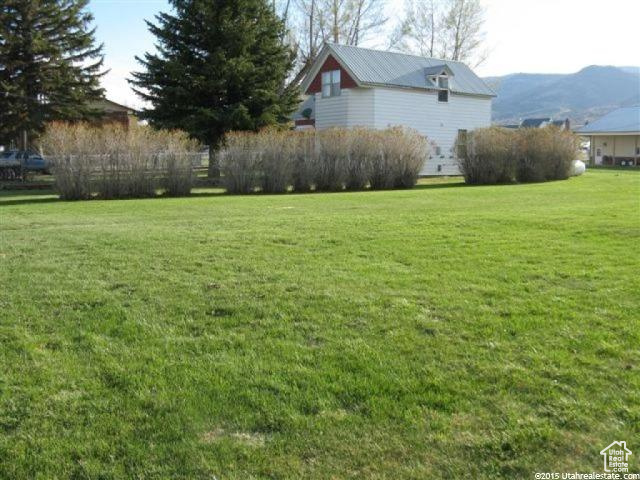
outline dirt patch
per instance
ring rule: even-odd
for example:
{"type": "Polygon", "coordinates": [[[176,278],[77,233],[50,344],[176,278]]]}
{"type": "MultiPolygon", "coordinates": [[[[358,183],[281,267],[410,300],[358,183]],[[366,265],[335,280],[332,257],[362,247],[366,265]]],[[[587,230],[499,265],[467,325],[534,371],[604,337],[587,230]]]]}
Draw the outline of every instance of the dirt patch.
{"type": "Polygon", "coordinates": [[[250,446],[259,447],[264,446],[266,439],[265,435],[255,432],[228,432],[221,428],[216,428],[216,429],[203,433],[201,437],[202,442],[207,443],[214,443],[226,439],[231,439],[238,443],[250,446]]]}

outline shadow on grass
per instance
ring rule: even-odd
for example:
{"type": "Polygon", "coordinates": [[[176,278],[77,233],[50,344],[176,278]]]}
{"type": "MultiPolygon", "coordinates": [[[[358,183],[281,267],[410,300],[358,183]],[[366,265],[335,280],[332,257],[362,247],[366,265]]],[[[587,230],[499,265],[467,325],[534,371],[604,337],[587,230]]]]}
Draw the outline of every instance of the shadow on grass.
{"type": "Polygon", "coordinates": [[[469,187],[474,185],[469,185],[463,182],[465,181],[459,181],[461,182],[449,183],[445,183],[423,184],[419,184],[415,186],[411,189],[406,190],[426,190],[437,189],[450,188],[469,187]]]}
{"type": "Polygon", "coordinates": [[[343,194],[373,193],[394,192],[399,192],[417,190],[425,190],[474,186],[468,185],[463,182],[456,183],[450,183],[417,185],[411,188],[371,189],[350,190],[320,191],[313,191],[302,192],[290,191],[282,193],[265,193],[258,191],[247,193],[228,193],[223,191],[207,192],[195,192],[189,196],[195,198],[220,197],[261,197],[284,196],[322,195],[343,194]]]}
{"type": "MultiPolygon", "coordinates": [[[[3,200],[3,195],[0,195],[0,207],[5,206],[12,206],[32,204],[40,204],[58,202],[64,201],[55,196],[51,197],[52,193],[48,193],[46,194],[39,194],[42,196],[47,195],[47,198],[24,198],[8,200],[3,200]]],[[[30,193],[29,196],[31,197],[36,195],[30,193]]],[[[15,191],[14,193],[10,196],[15,196],[15,191]]]]}
{"type": "MultiPolygon", "coordinates": [[[[339,194],[374,193],[381,192],[444,189],[462,187],[471,187],[475,185],[468,185],[463,182],[450,183],[416,185],[411,189],[351,190],[332,191],[314,192],[316,191],[306,192],[268,193],[257,192],[244,194],[232,194],[219,190],[194,192],[187,196],[181,197],[177,197],[160,195],[156,197],[142,198],[146,200],[152,199],[156,200],[182,198],[209,198],[240,197],[250,196],[255,197],[288,196],[339,194]]],[[[53,191],[35,191],[11,190],[11,191],[0,191],[0,206],[13,206],[33,204],[39,204],[59,202],[68,202],[102,200],[98,198],[87,200],[64,200],[57,197],[53,191]],[[3,201],[3,197],[15,197],[17,196],[23,197],[3,201]]],[[[123,200],[136,200],[135,199],[120,199],[123,200]]]]}
{"type": "MultiPolygon", "coordinates": [[[[231,194],[217,188],[212,191],[200,191],[192,192],[189,196],[179,197],[160,195],[154,197],[140,198],[146,200],[156,200],[182,198],[214,198],[237,197],[248,197],[296,196],[309,195],[346,194],[369,193],[398,192],[416,190],[432,190],[458,188],[462,187],[467,188],[485,186],[485,185],[467,184],[462,181],[421,184],[417,184],[413,188],[403,189],[399,188],[395,189],[383,189],[373,190],[369,189],[357,190],[324,191],[320,192],[313,191],[307,192],[267,193],[257,192],[242,194],[231,194]]],[[[57,197],[55,193],[51,190],[30,191],[20,190],[10,190],[0,191],[0,206],[12,206],[32,204],[39,204],[59,202],[70,202],[83,201],[106,200],[104,199],[96,198],[89,200],[63,200],[57,197]],[[3,197],[15,197],[17,196],[22,197],[3,201],[3,197]]],[[[108,199],[111,200],[135,200],[135,198],[127,199],[108,199]]],[[[505,186],[518,184],[504,184],[505,186]]]]}

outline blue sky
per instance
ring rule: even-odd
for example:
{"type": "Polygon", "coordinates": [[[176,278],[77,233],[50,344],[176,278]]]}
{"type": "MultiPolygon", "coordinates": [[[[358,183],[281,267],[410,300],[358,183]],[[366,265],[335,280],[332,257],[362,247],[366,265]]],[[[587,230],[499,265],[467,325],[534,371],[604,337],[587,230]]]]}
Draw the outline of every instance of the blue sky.
{"type": "Polygon", "coordinates": [[[96,40],[104,44],[105,64],[111,71],[103,80],[103,85],[107,90],[107,96],[117,102],[135,106],[139,106],[140,102],[130,89],[126,81],[131,71],[138,68],[137,64],[134,59],[135,55],[142,56],[147,51],[153,50],[154,39],[148,30],[145,19],[153,20],[154,16],[159,12],[168,10],[168,3],[164,0],[90,0],[89,9],[95,17],[94,24],[97,28],[96,35],[96,40]]]}
{"type": "MultiPolygon", "coordinates": [[[[640,18],[640,0],[531,0],[481,0],[486,9],[486,43],[490,53],[488,60],[475,70],[482,76],[501,75],[518,72],[547,73],[571,73],[589,65],[640,66],[640,51],[637,47],[637,25],[640,18]]],[[[139,69],[133,57],[153,49],[153,39],[144,22],[160,11],[167,11],[169,7],[166,0],[91,0],[89,8],[94,15],[97,28],[97,40],[105,44],[105,65],[112,70],[102,81],[109,98],[117,102],[139,107],[141,102],[130,89],[126,81],[132,70],[139,69]]],[[[387,13],[390,27],[403,7],[403,0],[388,0],[387,13]]],[[[380,38],[372,39],[367,46],[380,47],[385,44],[385,32],[381,32],[380,38]]]]}

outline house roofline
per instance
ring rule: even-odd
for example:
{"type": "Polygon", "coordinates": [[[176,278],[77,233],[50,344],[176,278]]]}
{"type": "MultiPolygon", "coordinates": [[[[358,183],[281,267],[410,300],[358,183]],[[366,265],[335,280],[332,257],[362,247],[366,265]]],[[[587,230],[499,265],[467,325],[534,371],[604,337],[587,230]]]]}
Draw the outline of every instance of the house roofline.
{"type": "MultiPolygon", "coordinates": [[[[468,66],[465,62],[456,60],[448,60],[440,58],[433,57],[429,57],[422,55],[412,54],[403,52],[399,52],[394,50],[384,50],[357,46],[358,49],[384,53],[392,53],[396,55],[400,55],[409,57],[420,58],[422,59],[427,58],[433,60],[442,61],[443,64],[450,63],[457,63],[462,64],[468,67],[468,66]]],[[[341,45],[334,42],[326,42],[325,45],[341,45]]]]}
{"type": "Polygon", "coordinates": [[[101,97],[100,99],[95,101],[104,101],[108,103],[112,104],[116,106],[130,111],[134,113],[134,114],[138,114],[139,112],[135,108],[125,105],[119,103],[107,98],[108,97],[101,97]]]}
{"type": "Polygon", "coordinates": [[[300,85],[301,91],[306,92],[314,78],[316,77],[320,69],[326,60],[327,57],[331,54],[341,67],[345,69],[345,70],[358,86],[362,86],[362,82],[347,65],[337,52],[332,47],[333,44],[329,43],[325,43],[313,64],[312,67],[300,85]]]}
{"type": "Polygon", "coordinates": [[[602,131],[586,132],[578,130],[573,133],[583,136],[627,136],[640,135],[640,130],[632,131],[602,131]]]}
{"type": "MultiPolygon", "coordinates": [[[[362,81],[352,70],[340,56],[339,52],[332,47],[336,44],[326,41],[308,73],[300,85],[301,91],[306,92],[313,80],[317,75],[329,54],[332,54],[335,59],[339,64],[351,77],[356,83],[358,87],[366,86],[395,88],[422,91],[438,91],[439,89],[427,86],[423,87],[400,85],[389,83],[379,83],[362,81]]],[[[464,62],[452,60],[447,60],[391,51],[387,51],[361,47],[357,49],[379,52],[418,58],[429,58],[429,59],[443,62],[442,66],[446,68],[453,74],[451,69],[446,63],[458,63],[467,66],[464,62]]],[[[477,77],[487,88],[493,94],[472,93],[462,92],[451,89],[449,91],[458,95],[471,96],[485,98],[494,98],[498,96],[496,92],[484,82],[483,78],[477,77]]]]}

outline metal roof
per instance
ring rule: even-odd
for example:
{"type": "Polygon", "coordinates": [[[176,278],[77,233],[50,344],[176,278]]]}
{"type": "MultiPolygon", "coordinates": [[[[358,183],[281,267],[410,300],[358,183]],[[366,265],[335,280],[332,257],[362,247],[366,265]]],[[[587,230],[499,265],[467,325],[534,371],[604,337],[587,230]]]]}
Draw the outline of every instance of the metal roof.
{"type": "Polygon", "coordinates": [[[640,132],[640,105],[635,106],[619,108],[588,124],[577,130],[576,133],[584,134],[593,133],[623,133],[640,132]]]}
{"type": "Polygon", "coordinates": [[[522,120],[521,125],[522,128],[536,128],[540,127],[543,123],[549,123],[551,122],[551,118],[547,117],[543,118],[529,118],[522,120]]]}
{"type": "MultiPolygon", "coordinates": [[[[467,66],[461,62],[431,58],[393,52],[376,50],[358,47],[327,43],[324,47],[354,75],[359,83],[363,84],[393,86],[411,88],[434,89],[433,84],[427,80],[425,72],[433,71],[431,67],[438,67],[447,66],[453,74],[449,81],[449,87],[452,92],[466,94],[492,96],[496,96],[495,92],[490,88],[467,66]]],[[[325,55],[320,55],[318,59],[324,61],[325,55]]]]}

